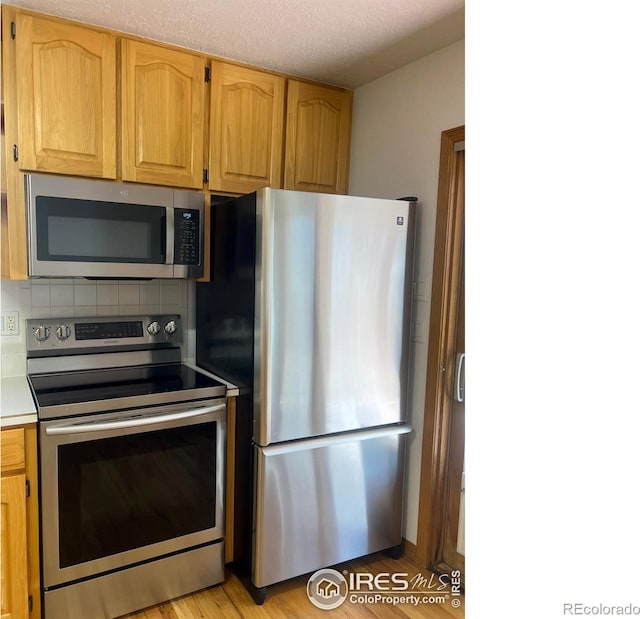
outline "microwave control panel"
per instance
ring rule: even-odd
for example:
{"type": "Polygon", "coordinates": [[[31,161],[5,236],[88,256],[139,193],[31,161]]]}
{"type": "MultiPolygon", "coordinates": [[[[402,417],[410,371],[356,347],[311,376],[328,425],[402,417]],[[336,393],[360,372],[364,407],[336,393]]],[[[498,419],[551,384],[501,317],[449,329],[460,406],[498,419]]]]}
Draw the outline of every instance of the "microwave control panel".
{"type": "Polygon", "coordinates": [[[175,224],[174,235],[175,240],[174,245],[174,263],[186,265],[198,265],[200,261],[200,210],[192,209],[174,208],[175,215],[174,220],[175,224]]]}

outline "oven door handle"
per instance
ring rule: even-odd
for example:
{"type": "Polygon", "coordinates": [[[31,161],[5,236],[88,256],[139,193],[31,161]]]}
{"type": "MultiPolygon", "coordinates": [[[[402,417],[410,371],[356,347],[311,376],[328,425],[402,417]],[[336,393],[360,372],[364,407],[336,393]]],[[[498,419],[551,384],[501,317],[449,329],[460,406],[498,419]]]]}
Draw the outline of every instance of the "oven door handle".
{"type": "Polygon", "coordinates": [[[147,417],[143,416],[121,420],[91,423],[87,423],[48,427],[45,430],[46,435],[64,435],[112,430],[116,430],[151,425],[199,417],[208,414],[221,411],[226,408],[226,404],[225,403],[214,406],[192,409],[185,411],[161,415],[151,416],[147,417]]]}

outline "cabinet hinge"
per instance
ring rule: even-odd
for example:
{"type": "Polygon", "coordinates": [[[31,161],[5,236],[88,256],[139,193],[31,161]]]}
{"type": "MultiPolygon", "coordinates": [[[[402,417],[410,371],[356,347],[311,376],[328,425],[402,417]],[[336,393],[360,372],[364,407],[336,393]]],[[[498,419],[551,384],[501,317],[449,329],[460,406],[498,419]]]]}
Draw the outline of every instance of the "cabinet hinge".
{"type": "Polygon", "coordinates": [[[209,182],[209,178],[208,169],[203,169],[203,183],[207,183],[209,182]]]}
{"type": "Polygon", "coordinates": [[[32,595],[29,595],[28,598],[28,612],[31,613],[33,612],[33,599],[32,595]]]}
{"type": "Polygon", "coordinates": [[[14,162],[17,162],[18,160],[18,147],[15,143],[13,146],[13,158],[14,162]]]}
{"type": "Polygon", "coordinates": [[[27,479],[25,483],[26,488],[25,489],[27,498],[30,497],[30,480],[27,479]]]}
{"type": "Polygon", "coordinates": [[[11,22],[10,31],[10,35],[12,39],[15,39],[16,35],[16,26],[15,22],[11,22]]]}
{"type": "Polygon", "coordinates": [[[205,74],[204,78],[206,83],[209,83],[211,80],[211,72],[209,67],[205,67],[205,74]]]}

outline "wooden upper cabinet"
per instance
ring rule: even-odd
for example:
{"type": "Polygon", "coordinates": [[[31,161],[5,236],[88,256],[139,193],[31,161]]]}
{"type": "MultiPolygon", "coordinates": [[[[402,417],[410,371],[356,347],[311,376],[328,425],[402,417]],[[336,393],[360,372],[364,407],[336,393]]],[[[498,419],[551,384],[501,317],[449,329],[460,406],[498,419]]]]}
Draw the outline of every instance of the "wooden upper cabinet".
{"type": "Polygon", "coordinates": [[[210,189],[242,193],[248,193],[266,186],[281,188],[284,112],[284,78],[245,67],[214,61],[212,67],[211,124],[210,155],[210,189]]]}
{"type": "Polygon", "coordinates": [[[16,49],[18,70],[16,74],[19,163],[21,169],[96,177],[116,178],[116,45],[114,36],[68,23],[42,17],[18,14],[16,18],[16,49]]]}
{"type": "Polygon", "coordinates": [[[121,143],[122,179],[137,182],[197,188],[203,187],[205,88],[205,58],[197,55],[131,40],[123,39],[121,45],[122,138],[121,143]]]}
{"type": "Polygon", "coordinates": [[[348,188],[348,181],[351,123],[351,112],[352,92],[289,80],[288,85],[284,188],[298,190],[345,194],[348,188]]]}

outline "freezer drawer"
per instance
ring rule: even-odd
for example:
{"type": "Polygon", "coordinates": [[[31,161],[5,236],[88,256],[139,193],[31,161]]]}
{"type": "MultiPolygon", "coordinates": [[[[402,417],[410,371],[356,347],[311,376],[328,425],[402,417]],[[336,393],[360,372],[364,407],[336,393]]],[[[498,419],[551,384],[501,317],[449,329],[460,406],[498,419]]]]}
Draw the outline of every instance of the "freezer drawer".
{"type": "Polygon", "coordinates": [[[256,501],[252,582],[257,587],[262,587],[341,562],[400,544],[401,532],[405,434],[412,430],[407,424],[400,424],[344,434],[273,445],[264,448],[256,447],[256,501]]]}

